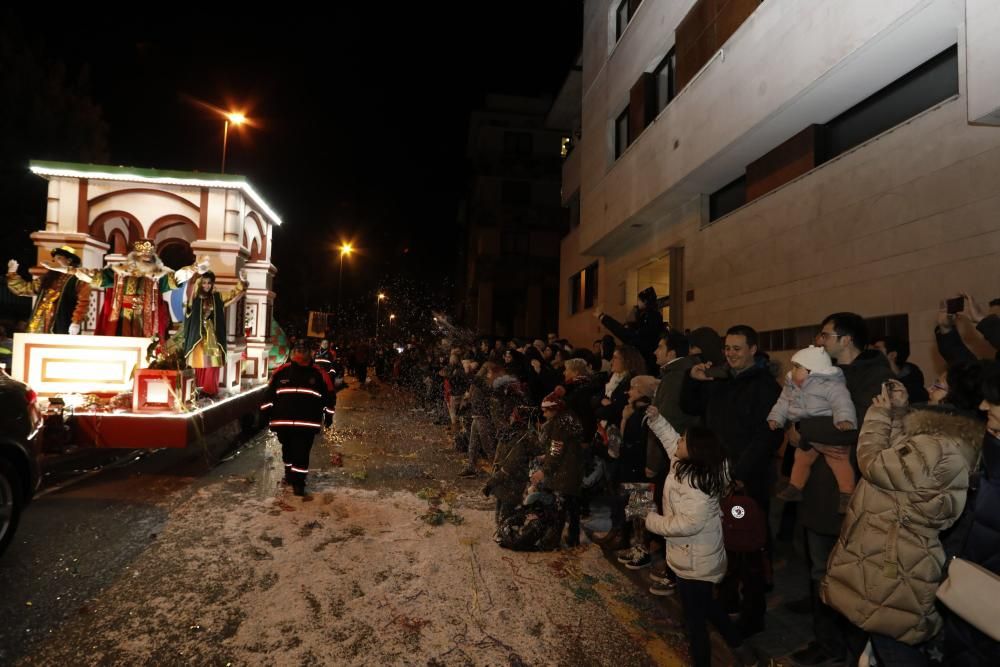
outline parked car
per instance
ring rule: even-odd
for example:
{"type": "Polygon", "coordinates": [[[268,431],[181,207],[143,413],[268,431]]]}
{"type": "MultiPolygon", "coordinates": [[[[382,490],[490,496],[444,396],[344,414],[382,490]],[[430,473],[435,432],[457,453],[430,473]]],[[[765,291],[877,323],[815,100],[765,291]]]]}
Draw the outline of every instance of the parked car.
{"type": "Polygon", "coordinates": [[[39,462],[40,455],[36,435],[40,421],[36,403],[36,395],[28,386],[11,378],[0,371],[0,555],[4,552],[12,540],[24,508],[32,499],[41,481],[39,462]]]}

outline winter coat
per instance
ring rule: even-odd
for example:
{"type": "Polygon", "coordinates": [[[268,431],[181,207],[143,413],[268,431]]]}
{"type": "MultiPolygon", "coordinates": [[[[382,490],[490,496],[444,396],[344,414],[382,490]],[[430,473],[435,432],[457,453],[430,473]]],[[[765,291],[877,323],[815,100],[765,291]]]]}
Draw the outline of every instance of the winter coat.
{"type": "Polygon", "coordinates": [[[984,424],[972,417],[934,408],[912,409],[903,416],[874,405],[868,410],[858,442],[857,455],[862,477],[850,502],[837,543],[829,558],[827,573],[820,590],[823,601],[866,632],[883,634],[913,646],[930,638],[941,629],[942,619],[935,605],[935,593],[942,579],[945,556],[938,533],[955,523],[965,506],[970,470],[974,465],[983,440],[984,424]]]}
{"type": "Polygon", "coordinates": [[[491,495],[503,502],[520,503],[528,483],[530,459],[537,449],[537,431],[522,424],[520,431],[511,437],[499,440],[495,454],[492,473],[487,484],[491,491],[491,495]]]}
{"type": "Polygon", "coordinates": [[[504,375],[495,379],[488,393],[489,399],[489,412],[491,427],[498,439],[504,439],[512,437],[513,432],[511,422],[512,413],[520,405],[525,404],[524,389],[523,383],[516,377],[512,375],[504,375]]]}
{"type": "Polygon", "coordinates": [[[598,397],[598,401],[595,410],[595,417],[598,422],[602,421],[606,421],[608,425],[616,425],[620,423],[624,409],[629,402],[628,395],[632,377],[630,373],[625,373],[621,380],[613,390],[610,397],[606,397],[606,391],[598,397]],[[610,405],[603,405],[603,398],[609,398],[610,405]]]}
{"type": "Polygon", "coordinates": [[[626,419],[622,420],[623,426],[621,433],[622,442],[617,463],[618,467],[617,482],[645,482],[646,452],[647,439],[651,433],[645,421],[646,410],[649,404],[647,399],[642,399],[635,404],[633,413],[626,419]]]}
{"type": "MultiPolygon", "coordinates": [[[[839,491],[836,480],[822,456],[813,465],[809,480],[803,490],[803,500],[799,503],[798,516],[803,526],[815,533],[834,537],[839,534],[843,516],[838,513],[839,491]]],[[[882,384],[893,377],[888,361],[882,353],[874,350],[865,350],[851,364],[838,366],[844,373],[847,387],[853,401],[859,424],[863,422],[874,397],[881,392],[882,384]]],[[[824,444],[850,446],[852,457],[855,453],[853,447],[857,443],[858,431],[839,431],[835,429],[832,420],[824,417],[803,419],[800,423],[800,430],[804,441],[824,444]]]]}
{"type": "Polygon", "coordinates": [[[279,434],[309,431],[317,432],[322,429],[325,414],[332,414],[335,400],[335,394],[332,381],[328,373],[313,364],[303,365],[293,362],[289,362],[275,369],[265,394],[264,403],[259,407],[268,420],[270,428],[279,434]]]}
{"type": "Polygon", "coordinates": [[[565,496],[580,496],[583,474],[582,439],[583,429],[575,414],[569,410],[562,410],[544,423],[539,443],[545,450],[542,466],[546,487],[565,496]]]}
{"type": "MultiPolygon", "coordinates": [[[[671,569],[681,578],[717,583],[723,579],[727,568],[727,560],[724,546],[719,498],[710,496],[675,477],[675,465],[671,465],[664,486],[663,515],[651,513],[646,516],[645,524],[647,529],[666,538],[666,560],[671,569]]],[[[676,452],[680,434],[661,416],[648,420],[649,428],[660,441],[670,459],[676,462],[676,452]]]]}
{"type": "Polygon", "coordinates": [[[818,371],[812,372],[807,376],[801,387],[795,384],[791,377],[791,372],[787,375],[784,387],[778,399],[767,418],[783,426],[788,422],[796,423],[807,417],[831,417],[834,424],[845,421],[851,423],[856,430],[858,425],[855,408],[845,382],[845,376],[840,368],[834,367],[826,372],[818,371]]]}
{"type": "MultiPolygon", "coordinates": [[[[971,513],[971,524],[963,538],[959,556],[979,565],[1000,576],[1000,440],[988,433],[983,444],[982,456],[977,489],[974,496],[970,495],[967,512],[971,513]]],[[[946,619],[946,664],[958,667],[987,666],[1000,665],[1000,643],[994,640],[955,615],[949,615],[946,619]]]]}
{"type": "Polygon", "coordinates": [[[595,384],[592,378],[584,376],[579,376],[564,385],[565,391],[564,401],[569,409],[575,414],[583,429],[582,436],[583,443],[591,443],[595,432],[597,420],[595,414],[596,408],[600,403],[600,399],[603,395],[603,385],[595,384]]]}
{"type": "Polygon", "coordinates": [[[637,310],[637,317],[635,322],[624,325],[608,315],[602,315],[599,322],[625,344],[635,347],[642,355],[646,362],[648,374],[655,375],[658,369],[655,359],[655,350],[658,345],[659,339],[664,331],[664,325],[662,315],[656,307],[637,310]]]}
{"type": "Polygon", "coordinates": [[[682,386],[681,407],[687,413],[702,416],[704,425],[711,429],[720,440],[733,466],[732,477],[743,482],[749,495],[757,499],[766,497],[768,488],[768,476],[774,453],[781,446],[782,432],[770,430],[766,417],[780,394],[780,388],[768,368],[762,365],[756,365],[727,379],[699,381],[687,376],[682,386]]]}
{"type": "MultiPolygon", "coordinates": [[[[699,362],[696,357],[687,356],[673,360],[660,369],[660,383],[655,391],[652,403],[678,433],[684,434],[690,425],[697,422],[697,418],[684,412],[679,404],[682,385],[691,368],[699,362]]],[[[655,476],[665,471],[667,463],[664,448],[651,430],[647,439],[645,468],[653,470],[655,476]]]]}
{"type": "MultiPolygon", "coordinates": [[[[977,357],[965,344],[957,327],[952,327],[949,332],[943,334],[939,328],[934,329],[939,352],[949,367],[958,363],[975,361],[977,357]]],[[[995,358],[1000,360],[1000,317],[993,315],[986,317],[977,324],[976,328],[997,352],[995,358]]]]}

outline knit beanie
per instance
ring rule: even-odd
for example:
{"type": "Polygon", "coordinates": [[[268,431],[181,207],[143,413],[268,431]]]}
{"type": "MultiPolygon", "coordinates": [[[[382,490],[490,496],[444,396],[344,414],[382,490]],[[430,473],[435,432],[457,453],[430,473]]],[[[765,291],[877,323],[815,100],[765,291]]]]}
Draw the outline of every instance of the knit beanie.
{"type": "Polygon", "coordinates": [[[814,346],[810,346],[795,353],[791,360],[793,362],[812,372],[821,372],[830,370],[833,366],[831,359],[823,347],[814,346]]]}

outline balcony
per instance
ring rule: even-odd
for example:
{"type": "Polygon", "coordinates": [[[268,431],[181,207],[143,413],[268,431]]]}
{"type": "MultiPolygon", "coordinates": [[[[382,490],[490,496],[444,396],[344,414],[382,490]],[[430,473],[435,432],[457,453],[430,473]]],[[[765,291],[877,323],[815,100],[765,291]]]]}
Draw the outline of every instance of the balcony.
{"type": "MultiPolygon", "coordinates": [[[[763,3],[758,8],[598,181],[582,184],[579,250],[585,254],[602,255],[634,233],[634,223],[669,224],[681,206],[702,194],[715,191],[744,173],[746,166],[812,124],[826,122],[958,41],[958,27],[963,24],[964,3],[956,0],[844,0],[834,3],[780,1],[763,3]]],[[[583,146],[588,165],[607,164],[606,145],[583,146]]],[[[584,109],[584,127],[596,125],[592,113],[608,118],[608,109],[598,104],[584,109]]]]}

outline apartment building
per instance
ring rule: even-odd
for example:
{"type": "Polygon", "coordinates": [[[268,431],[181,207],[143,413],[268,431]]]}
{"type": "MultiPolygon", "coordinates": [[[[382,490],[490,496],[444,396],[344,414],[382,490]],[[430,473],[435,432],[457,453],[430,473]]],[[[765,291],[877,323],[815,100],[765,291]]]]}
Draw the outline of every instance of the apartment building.
{"type": "Polygon", "coordinates": [[[983,301],[1000,296],[1000,44],[1000,2],[978,0],[586,0],[584,7],[579,139],[563,166],[562,202],[570,211],[571,228],[561,244],[559,333],[584,345],[602,333],[592,315],[596,308],[624,317],[644,287],[655,286],[667,319],[680,328],[750,324],[762,332],[762,348],[782,360],[809,341],[823,315],[849,309],[868,318],[873,331],[909,337],[913,360],[928,371],[941,366],[934,350],[933,328],[940,300],[962,289],[983,301]]]}

